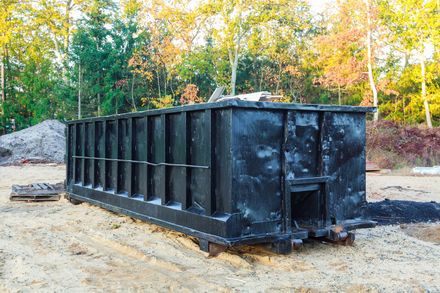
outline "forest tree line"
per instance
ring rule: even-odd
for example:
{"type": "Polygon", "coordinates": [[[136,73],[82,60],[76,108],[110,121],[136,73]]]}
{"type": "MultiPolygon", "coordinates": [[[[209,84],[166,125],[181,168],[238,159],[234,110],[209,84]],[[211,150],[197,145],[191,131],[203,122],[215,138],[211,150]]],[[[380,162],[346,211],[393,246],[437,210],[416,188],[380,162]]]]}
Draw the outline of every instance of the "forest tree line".
{"type": "Polygon", "coordinates": [[[18,130],[46,119],[66,120],[202,102],[207,100],[217,86],[225,86],[227,94],[237,94],[258,91],[266,91],[283,96],[283,102],[376,106],[380,109],[373,119],[385,119],[404,124],[423,124],[429,127],[440,125],[440,0],[335,0],[319,13],[313,11],[308,1],[298,0],[118,0],[2,0],[0,6],[0,134],[9,131],[13,120],[18,130]]]}

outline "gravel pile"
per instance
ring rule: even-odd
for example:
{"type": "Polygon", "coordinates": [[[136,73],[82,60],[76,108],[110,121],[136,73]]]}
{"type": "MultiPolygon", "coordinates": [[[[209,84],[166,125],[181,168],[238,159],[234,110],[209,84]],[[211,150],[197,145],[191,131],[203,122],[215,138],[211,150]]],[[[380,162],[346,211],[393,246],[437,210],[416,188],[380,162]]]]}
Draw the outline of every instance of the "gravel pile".
{"type": "Polygon", "coordinates": [[[57,120],[47,120],[41,123],[23,130],[6,135],[0,136],[0,165],[13,165],[31,162],[43,162],[64,163],[65,148],[65,125],[57,120]]]}

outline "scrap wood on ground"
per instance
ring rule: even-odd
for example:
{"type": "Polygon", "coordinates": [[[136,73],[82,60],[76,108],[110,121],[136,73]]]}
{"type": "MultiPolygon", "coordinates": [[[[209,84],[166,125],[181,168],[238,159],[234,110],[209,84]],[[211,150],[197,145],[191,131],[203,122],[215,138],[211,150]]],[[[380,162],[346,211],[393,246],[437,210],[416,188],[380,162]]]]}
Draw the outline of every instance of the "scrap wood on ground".
{"type": "Polygon", "coordinates": [[[60,198],[62,193],[65,191],[64,185],[61,181],[61,183],[52,184],[46,183],[34,183],[27,185],[12,185],[12,191],[10,195],[10,201],[25,201],[29,202],[34,201],[58,201],[60,198]]]}

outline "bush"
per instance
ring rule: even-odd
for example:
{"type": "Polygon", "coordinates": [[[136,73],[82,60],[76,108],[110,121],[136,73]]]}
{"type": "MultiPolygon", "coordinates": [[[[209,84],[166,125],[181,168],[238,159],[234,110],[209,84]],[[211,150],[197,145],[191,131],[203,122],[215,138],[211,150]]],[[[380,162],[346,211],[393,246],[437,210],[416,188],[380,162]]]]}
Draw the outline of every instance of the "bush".
{"type": "Polygon", "coordinates": [[[412,126],[401,126],[395,123],[388,121],[380,121],[376,122],[367,122],[367,159],[377,164],[382,168],[396,168],[418,166],[431,166],[440,164],[440,127],[430,129],[412,126]]]}

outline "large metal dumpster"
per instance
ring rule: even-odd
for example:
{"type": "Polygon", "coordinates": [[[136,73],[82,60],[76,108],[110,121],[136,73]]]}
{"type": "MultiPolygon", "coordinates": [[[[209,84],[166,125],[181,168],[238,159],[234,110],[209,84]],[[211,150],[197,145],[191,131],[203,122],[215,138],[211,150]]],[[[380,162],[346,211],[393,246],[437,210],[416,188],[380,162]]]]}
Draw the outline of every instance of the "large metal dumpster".
{"type": "Polygon", "coordinates": [[[211,243],[224,246],[259,243],[271,243],[277,252],[286,253],[291,251],[293,242],[309,237],[324,237],[335,241],[350,238],[349,230],[362,227],[370,227],[375,223],[358,218],[366,201],[365,182],[365,112],[373,112],[375,108],[252,102],[232,100],[209,104],[202,104],[72,121],[67,124],[67,193],[71,201],[84,201],[189,234],[200,239],[201,248],[209,251],[211,243]]]}

